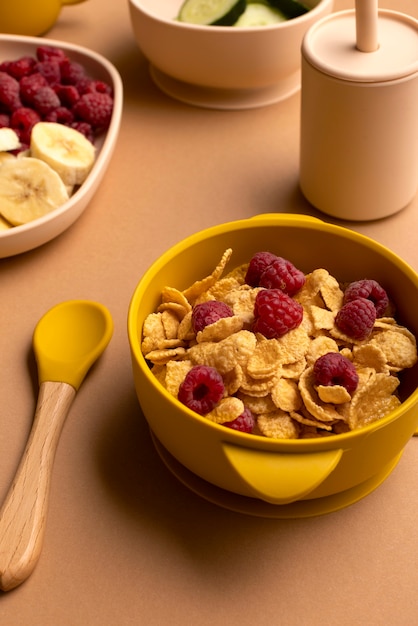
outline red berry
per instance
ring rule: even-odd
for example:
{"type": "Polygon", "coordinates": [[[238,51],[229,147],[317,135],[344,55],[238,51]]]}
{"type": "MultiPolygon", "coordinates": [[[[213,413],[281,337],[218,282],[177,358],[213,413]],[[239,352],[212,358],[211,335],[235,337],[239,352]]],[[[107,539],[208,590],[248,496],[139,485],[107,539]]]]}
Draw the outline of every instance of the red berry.
{"type": "Polygon", "coordinates": [[[359,380],[356,369],[352,362],[338,352],[330,352],[323,355],[316,360],[314,364],[313,372],[315,384],[325,386],[339,385],[345,387],[347,391],[351,394],[356,390],[359,380]]]}
{"type": "Polygon", "coordinates": [[[39,88],[33,98],[32,103],[34,108],[41,116],[45,115],[55,109],[59,107],[61,103],[57,95],[53,89],[49,86],[45,86],[40,88],[39,88]]]}
{"type": "Polygon", "coordinates": [[[246,274],[245,279],[245,283],[253,287],[258,287],[260,278],[263,271],[267,268],[269,264],[273,262],[277,257],[276,255],[270,252],[266,251],[262,251],[254,254],[250,261],[246,274]]]}
{"type": "Polygon", "coordinates": [[[44,116],[44,121],[57,123],[66,125],[68,126],[72,124],[74,117],[71,111],[65,107],[59,106],[52,110],[44,116]]]}
{"type": "Polygon", "coordinates": [[[371,334],[376,318],[376,310],[374,304],[368,299],[360,297],[350,301],[343,305],[336,315],[335,322],[338,328],[349,337],[361,341],[367,338],[371,334]]]}
{"type": "Polygon", "coordinates": [[[23,77],[20,82],[20,94],[22,101],[25,105],[33,105],[33,100],[37,93],[40,88],[48,86],[48,83],[46,79],[41,73],[38,72],[33,74],[23,77]]]}
{"type": "Polygon", "coordinates": [[[246,433],[251,434],[254,428],[255,424],[255,419],[253,415],[249,409],[246,406],[242,414],[232,421],[221,424],[226,427],[246,433]]]}
{"type": "Polygon", "coordinates": [[[179,401],[200,415],[205,415],[214,409],[223,396],[224,392],[224,386],[222,377],[216,369],[205,365],[199,365],[194,367],[189,371],[184,380],[180,385],[178,395],[179,401]]]}
{"type": "Polygon", "coordinates": [[[62,105],[66,106],[71,108],[77,102],[80,97],[79,91],[76,86],[72,85],[64,85],[58,84],[53,86],[54,90],[59,98],[62,105]]]}
{"type": "Polygon", "coordinates": [[[259,286],[269,289],[274,288],[280,289],[292,297],[305,283],[305,276],[303,272],[298,269],[289,261],[281,257],[276,257],[265,269],[262,273],[259,282],[259,286]]]}
{"type": "Polygon", "coordinates": [[[39,46],[36,51],[36,56],[39,61],[55,61],[60,62],[67,58],[66,53],[61,49],[56,47],[50,46],[39,46]]]}
{"type": "Polygon", "coordinates": [[[80,94],[96,92],[101,93],[106,93],[111,96],[113,95],[113,91],[111,86],[104,82],[86,77],[77,82],[76,86],[80,94]]]}
{"type": "Polygon", "coordinates": [[[34,64],[35,66],[36,60],[32,57],[25,56],[13,61],[8,62],[7,68],[8,73],[19,81],[22,77],[29,74],[33,72],[34,64]]]}
{"type": "Polygon", "coordinates": [[[43,75],[49,84],[56,84],[60,82],[61,77],[60,66],[58,62],[53,60],[49,61],[40,61],[36,63],[33,69],[34,71],[43,75]]]}
{"type": "Polygon", "coordinates": [[[30,137],[31,131],[34,125],[41,120],[39,114],[31,108],[21,107],[14,112],[11,117],[11,126],[17,133],[22,143],[30,144],[30,137]]]}
{"type": "Polygon", "coordinates": [[[388,295],[381,285],[377,281],[370,279],[365,279],[356,281],[349,284],[344,293],[344,304],[357,298],[367,298],[373,303],[376,309],[376,313],[377,317],[382,317],[388,305],[389,301],[388,295]]]}
{"type": "Polygon", "coordinates": [[[71,127],[77,130],[82,134],[92,143],[94,143],[94,133],[92,128],[91,125],[85,122],[73,122],[72,124],[71,122],[71,127]]]}
{"type": "Polygon", "coordinates": [[[259,332],[268,339],[281,337],[289,331],[299,326],[303,318],[303,307],[280,289],[264,289],[257,293],[254,309],[254,313],[255,319],[252,328],[253,332],[259,332]]]}
{"type": "Polygon", "coordinates": [[[95,129],[103,129],[108,127],[111,119],[113,107],[113,98],[105,93],[94,92],[83,94],[73,107],[73,112],[77,118],[90,124],[95,129]]]}
{"type": "Polygon", "coordinates": [[[4,105],[5,111],[10,113],[21,106],[21,102],[19,92],[19,82],[14,78],[5,72],[0,72],[0,104],[4,105]]]}
{"type": "Polygon", "coordinates": [[[66,84],[70,84],[74,85],[83,78],[85,77],[85,68],[79,63],[69,60],[67,58],[60,62],[61,83],[66,84]]]}
{"type": "Polygon", "coordinates": [[[3,127],[10,127],[10,117],[9,115],[4,113],[0,113],[0,128],[3,127]]]}
{"type": "Polygon", "coordinates": [[[222,318],[233,316],[233,312],[229,306],[224,302],[214,300],[216,301],[209,301],[198,304],[193,308],[192,317],[192,325],[193,329],[196,334],[207,326],[217,321],[222,318]]]}

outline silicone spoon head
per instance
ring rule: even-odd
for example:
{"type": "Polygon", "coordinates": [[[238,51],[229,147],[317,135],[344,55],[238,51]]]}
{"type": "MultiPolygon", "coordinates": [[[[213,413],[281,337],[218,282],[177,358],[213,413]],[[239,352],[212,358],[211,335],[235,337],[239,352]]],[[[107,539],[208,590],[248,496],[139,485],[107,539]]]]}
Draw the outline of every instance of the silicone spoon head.
{"type": "Polygon", "coordinates": [[[77,390],[81,384],[88,370],[102,353],[110,341],[113,331],[113,323],[110,313],[103,305],[91,301],[77,300],[71,300],[57,305],[48,311],[40,320],[35,328],[33,338],[33,346],[38,368],[39,384],[47,381],[68,383],[77,390]]]}

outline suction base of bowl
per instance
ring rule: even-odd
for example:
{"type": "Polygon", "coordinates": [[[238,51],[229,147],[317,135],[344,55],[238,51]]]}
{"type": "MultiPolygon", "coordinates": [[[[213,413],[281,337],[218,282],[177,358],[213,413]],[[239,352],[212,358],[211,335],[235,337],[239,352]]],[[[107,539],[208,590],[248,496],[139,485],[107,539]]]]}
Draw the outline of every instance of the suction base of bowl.
{"type": "Polygon", "coordinates": [[[240,513],[257,517],[277,519],[285,519],[308,518],[335,512],[354,504],[372,492],[383,483],[393,470],[402,456],[402,452],[398,455],[376,475],[359,485],[338,494],[310,500],[303,500],[285,505],[274,505],[257,499],[239,495],[222,489],[202,479],[190,471],[176,460],[159,441],[151,430],[151,437],[157,452],[163,462],[173,475],[184,485],[197,495],[212,503],[229,510],[240,513]]]}
{"type": "Polygon", "coordinates": [[[166,94],[173,98],[186,103],[203,108],[229,110],[241,110],[261,107],[273,104],[288,98],[300,89],[301,81],[301,74],[299,70],[278,84],[258,89],[226,89],[201,87],[177,80],[167,75],[152,65],[150,65],[150,74],[155,84],[166,94]]]}

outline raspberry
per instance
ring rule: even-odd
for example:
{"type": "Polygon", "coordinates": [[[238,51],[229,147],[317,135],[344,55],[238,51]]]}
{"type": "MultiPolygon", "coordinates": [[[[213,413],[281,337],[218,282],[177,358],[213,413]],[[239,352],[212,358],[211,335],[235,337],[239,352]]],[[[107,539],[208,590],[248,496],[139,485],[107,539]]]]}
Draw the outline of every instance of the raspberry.
{"type": "Polygon", "coordinates": [[[337,352],[330,352],[321,356],[315,361],[313,371],[315,385],[321,385],[326,386],[339,385],[345,387],[347,391],[351,394],[356,390],[359,380],[356,368],[350,360],[337,352]]]}
{"type": "Polygon", "coordinates": [[[361,341],[365,339],[371,334],[376,318],[376,310],[374,304],[368,299],[361,297],[350,301],[343,305],[336,315],[335,322],[338,328],[349,337],[361,341]]]}
{"type": "Polygon", "coordinates": [[[350,283],[346,289],[344,295],[344,304],[357,298],[367,298],[373,303],[376,309],[376,317],[382,317],[389,303],[389,299],[387,293],[377,281],[369,279],[364,279],[350,283]]]}
{"type": "Polygon", "coordinates": [[[32,57],[22,57],[16,60],[8,62],[7,69],[8,73],[19,81],[22,77],[32,73],[36,60],[32,57]]]}
{"type": "Polygon", "coordinates": [[[19,93],[19,82],[14,78],[5,72],[0,72],[0,104],[4,105],[6,112],[11,112],[20,107],[21,103],[19,93]]]}
{"type": "Polygon", "coordinates": [[[86,77],[77,82],[76,86],[80,95],[87,93],[97,92],[100,93],[106,93],[111,96],[113,95],[113,91],[111,86],[106,83],[102,81],[92,79],[88,77],[86,77]]]}
{"type": "Polygon", "coordinates": [[[77,130],[82,134],[92,143],[94,143],[94,133],[92,128],[91,125],[85,122],[73,122],[72,124],[71,122],[71,127],[77,130]]]}
{"type": "Polygon", "coordinates": [[[90,123],[94,130],[107,128],[110,122],[113,108],[113,101],[112,97],[104,93],[94,92],[83,94],[73,107],[73,111],[76,117],[83,121],[90,123]]]}
{"type": "Polygon", "coordinates": [[[5,127],[10,127],[10,117],[9,115],[4,113],[0,113],[0,128],[5,127]]]}
{"type": "Polygon", "coordinates": [[[38,89],[38,90],[34,96],[32,102],[34,108],[41,116],[45,115],[60,106],[60,101],[57,95],[53,89],[49,86],[45,86],[38,89]]]}
{"type": "Polygon", "coordinates": [[[59,106],[52,110],[44,116],[44,121],[58,123],[63,124],[68,126],[72,124],[74,117],[71,111],[65,107],[59,106]]]}
{"type": "Polygon", "coordinates": [[[39,46],[36,51],[36,58],[40,61],[55,61],[59,62],[64,60],[67,58],[66,54],[62,49],[51,46],[39,46]]]}
{"type": "Polygon", "coordinates": [[[289,261],[281,257],[277,257],[265,268],[261,275],[259,282],[259,286],[269,289],[280,289],[292,297],[305,283],[305,276],[303,272],[298,269],[289,261]]]}
{"type": "Polygon", "coordinates": [[[229,306],[225,303],[220,301],[208,301],[196,305],[193,309],[192,316],[192,325],[193,329],[196,334],[207,326],[222,318],[233,316],[233,312],[229,306]]]}
{"type": "Polygon", "coordinates": [[[76,86],[72,85],[64,85],[58,84],[53,87],[63,106],[72,107],[77,102],[80,97],[79,91],[76,86]]]}
{"type": "Polygon", "coordinates": [[[22,101],[25,105],[33,105],[33,100],[37,93],[40,88],[48,86],[48,82],[44,76],[38,72],[27,76],[23,77],[20,82],[20,94],[22,101]]]}
{"type": "Polygon", "coordinates": [[[180,385],[178,395],[179,401],[200,415],[204,415],[210,412],[218,403],[223,396],[224,392],[224,386],[222,377],[215,368],[203,365],[199,365],[194,367],[189,371],[184,380],[180,385]]]}
{"type": "Polygon", "coordinates": [[[10,125],[17,133],[22,143],[26,144],[30,144],[30,136],[32,128],[37,122],[42,121],[38,113],[32,109],[24,107],[22,107],[13,112],[11,118],[10,125]]]}
{"type": "Polygon", "coordinates": [[[85,77],[85,71],[84,67],[80,64],[76,62],[68,60],[67,58],[60,62],[61,83],[66,84],[70,84],[74,85],[83,78],[85,77]]]}
{"type": "Polygon", "coordinates": [[[245,279],[245,283],[253,287],[258,287],[260,278],[263,271],[267,268],[269,264],[273,262],[277,257],[275,254],[265,251],[254,254],[250,261],[246,274],[245,279]]]}
{"type": "Polygon", "coordinates": [[[40,61],[35,64],[33,70],[34,72],[39,73],[44,76],[49,84],[56,84],[60,82],[61,77],[60,66],[58,62],[52,60],[50,61],[40,61]]]}
{"type": "Polygon", "coordinates": [[[303,307],[280,289],[264,289],[257,294],[255,302],[254,311],[255,320],[252,328],[253,332],[259,332],[268,339],[281,337],[289,331],[299,326],[303,318],[303,307]]]}
{"type": "Polygon", "coordinates": [[[223,426],[249,434],[251,434],[254,428],[255,424],[255,419],[253,415],[249,409],[246,406],[243,413],[235,419],[229,422],[222,423],[223,426]]]}
{"type": "Polygon", "coordinates": [[[9,74],[9,67],[11,63],[11,61],[5,60],[7,61],[2,61],[0,64],[0,72],[3,72],[9,74]]]}

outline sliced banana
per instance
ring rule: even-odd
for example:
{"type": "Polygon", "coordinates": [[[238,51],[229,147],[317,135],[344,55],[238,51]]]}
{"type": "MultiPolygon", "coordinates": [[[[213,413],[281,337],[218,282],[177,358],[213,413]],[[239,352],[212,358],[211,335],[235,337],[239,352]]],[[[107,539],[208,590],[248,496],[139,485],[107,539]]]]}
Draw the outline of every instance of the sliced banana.
{"type": "Polygon", "coordinates": [[[64,204],[68,199],[68,195],[65,185],[58,174],[46,163],[38,159],[30,157],[4,161],[0,168],[0,213],[4,219],[14,226],[21,225],[43,216],[51,211],[64,204]]]}
{"type": "Polygon", "coordinates": [[[11,160],[15,160],[17,157],[12,154],[8,152],[0,152],[0,167],[5,162],[11,160]]]}
{"type": "Polygon", "coordinates": [[[0,232],[11,229],[14,226],[8,222],[0,215],[0,232]]]}
{"type": "Polygon", "coordinates": [[[18,149],[21,145],[19,138],[17,134],[13,129],[6,127],[0,127],[0,152],[5,152],[18,149]]]}
{"type": "Polygon", "coordinates": [[[94,163],[95,157],[95,147],[82,133],[72,128],[54,122],[39,122],[32,128],[30,146],[31,156],[41,159],[50,165],[60,176],[64,183],[68,186],[80,185],[84,182],[94,163]]]}

